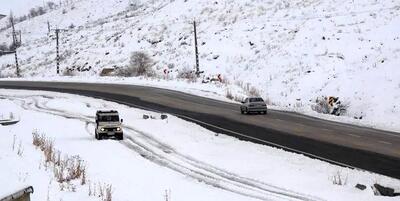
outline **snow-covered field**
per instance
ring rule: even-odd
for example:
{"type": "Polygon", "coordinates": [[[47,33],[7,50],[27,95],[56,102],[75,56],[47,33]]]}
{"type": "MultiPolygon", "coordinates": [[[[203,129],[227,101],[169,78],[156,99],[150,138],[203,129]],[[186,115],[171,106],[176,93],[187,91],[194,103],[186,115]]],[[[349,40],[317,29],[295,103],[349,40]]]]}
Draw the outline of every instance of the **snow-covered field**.
{"type": "Polygon", "coordinates": [[[376,182],[392,187],[399,191],[400,181],[377,174],[344,168],[278,149],[246,142],[224,135],[218,135],[199,126],[171,116],[166,120],[159,119],[159,114],[145,111],[102,100],[67,94],[35,91],[0,90],[0,105],[2,115],[7,116],[10,112],[20,118],[20,122],[14,125],[0,128],[1,137],[0,144],[0,197],[22,186],[31,185],[35,188],[32,200],[64,200],[99,200],[100,198],[89,196],[89,186],[104,184],[112,184],[113,200],[165,200],[165,191],[169,192],[169,200],[291,200],[395,200],[396,198],[374,196],[371,186],[376,182]],[[80,156],[85,162],[88,182],[82,186],[78,180],[71,183],[72,187],[60,192],[60,186],[54,179],[51,166],[45,167],[43,153],[32,145],[32,133],[34,129],[54,140],[54,147],[64,154],[80,156]],[[110,140],[96,141],[94,137],[94,114],[97,109],[117,109],[124,120],[125,141],[110,140]],[[346,185],[333,185],[333,177],[339,173],[346,185]],[[367,185],[367,190],[361,191],[353,187],[358,183],[367,185]],[[142,119],[143,114],[153,115],[155,119],[142,119]]]}
{"type": "MultiPolygon", "coordinates": [[[[227,83],[218,89],[220,96],[224,96],[228,90],[235,96],[243,97],[252,86],[276,108],[315,115],[310,109],[316,98],[323,96],[338,96],[342,102],[349,102],[347,119],[363,116],[362,120],[346,120],[353,123],[366,125],[383,129],[400,131],[400,106],[400,72],[398,68],[400,61],[400,3],[396,0],[366,0],[362,1],[344,0],[266,0],[262,1],[246,0],[240,1],[226,0],[216,1],[206,0],[202,1],[126,0],[61,0],[62,6],[43,15],[17,24],[16,29],[22,31],[22,46],[18,50],[22,74],[25,78],[46,79],[55,75],[55,46],[54,33],[48,34],[47,22],[54,28],[67,29],[60,33],[61,42],[62,72],[67,68],[92,68],[87,72],[76,72],[80,80],[97,79],[102,68],[122,67],[128,64],[131,51],[146,51],[155,62],[154,69],[162,79],[164,69],[172,70],[169,79],[174,79],[177,73],[186,68],[193,69],[194,64],[193,29],[191,22],[194,18],[198,23],[200,66],[206,76],[214,77],[219,73],[227,83]]],[[[13,54],[0,57],[0,73],[2,77],[13,76],[15,71],[13,54]]],[[[10,29],[0,32],[0,43],[11,43],[10,29]]],[[[24,0],[18,0],[19,3],[0,2],[10,8],[18,9],[24,0]]],[[[8,23],[5,17],[0,23],[0,29],[8,23]]],[[[219,88],[207,84],[204,88],[219,88]]],[[[25,1],[34,3],[40,5],[39,1],[25,1]]],[[[347,118],[335,118],[340,122],[347,118]]],[[[138,83],[133,78],[131,83],[138,83]]],[[[189,88],[191,83],[184,87],[189,88]]]]}

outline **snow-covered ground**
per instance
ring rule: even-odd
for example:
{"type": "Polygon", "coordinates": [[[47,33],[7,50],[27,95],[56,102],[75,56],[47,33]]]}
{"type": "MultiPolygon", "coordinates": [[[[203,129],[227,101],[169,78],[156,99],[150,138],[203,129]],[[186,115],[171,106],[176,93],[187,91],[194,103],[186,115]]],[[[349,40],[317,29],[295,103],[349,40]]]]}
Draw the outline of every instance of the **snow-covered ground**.
{"type": "MultiPolygon", "coordinates": [[[[205,71],[204,76],[214,76],[221,74],[226,83],[218,89],[220,96],[224,96],[228,90],[235,96],[242,97],[253,87],[276,108],[310,114],[319,117],[310,109],[316,98],[323,96],[338,96],[342,102],[349,102],[347,118],[328,118],[390,130],[400,131],[400,106],[400,71],[398,67],[400,63],[400,3],[396,0],[367,0],[363,1],[343,0],[270,0],[260,1],[248,0],[238,1],[228,0],[214,1],[210,0],[198,1],[178,0],[174,1],[154,0],[70,0],[61,2],[62,6],[43,15],[17,24],[16,29],[22,31],[22,46],[18,50],[22,74],[25,78],[46,79],[55,75],[55,46],[54,33],[48,34],[47,22],[54,28],[67,29],[60,33],[61,68],[63,72],[67,68],[92,68],[87,72],[78,72],[79,80],[97,79],[102,68],[128,66],[130,54],[134,51],[146,51],[155,62],[154,69],[162,79],[164,69],[172,70],[168,79],[174,79],[177,73],[186,68],[194,69],[193,28],[191,23],[194,18],[198,23],[200,62],[201,70],[205,71]],[[355,116],[363,116],[362,120],[350,120],[355,116]]],[[[0,57],[0,73],[2,77],[13,76],[15,71],[13,54],[0,57]]],[[[10,29],[0,32],[0,43],[11,43],[10,29]]],[[[18,0],[18,3],[0,2],[10,8],[21,5],[24,0],[18,0]]],[[[0,28],[5,27],[8,22],[6,18],[0,21],[0,28]]],[[[207,84],[204,88],[218,88],[207,84]]],[[[191,88],[192,82],[183,88],[191,88]]],[[[138,83],[136,78],[130,83],[138,83]]],[[[169,85],[177,84],[171,81],[169,85]]],[[[153,85],[160,83],[155,81],[153,85]]]]}
{"type": "Polygon", "coordinates": [[[112,184],[113,200],[164,200],[165,190],[169,192],[170,200],[307,200],[394,200],[398,198],[379,197],[374,195],[370,187],[376,182],[400,190],[400,181],[377,174],[340,167],[300,155],[265,146],[243,141],[224,135],[218,135],[199,126],[172,116],[165,120],[157,118],[161,115],[102,100],[67,94],[35,91],[0,90],[0,106],[3,117],[11,112],[21,120],[18,124],[0,128],[1,137],[0,144],[0,197],[22,186],[32,185],[35,189],[32,200],[99,200],[99,198],[88,195],[90,185],[97,184],[112,184]],[[32,133],[34,129],[54,140],[54,147],[64,154],[79,156],[85,161],[88,181],[84,186],[75,181],[71,184],[76,187],[60,192],[60,186],[53,177],[52,167],[45,168],[43,154],[32,145],[32,133]],[[124,120],[125,141],[110,140],[96,141],[94,137],[94,114],[97,109],[117,109],[124,120]],[[333,185],[333,177],[339,173],[346,185],[333,185]],[[367,185],[367,189],[362,191],[353,187],[358,183],[367,185]],[[153,115],[155,119],[142,119],[143,114],[153,115]]]}

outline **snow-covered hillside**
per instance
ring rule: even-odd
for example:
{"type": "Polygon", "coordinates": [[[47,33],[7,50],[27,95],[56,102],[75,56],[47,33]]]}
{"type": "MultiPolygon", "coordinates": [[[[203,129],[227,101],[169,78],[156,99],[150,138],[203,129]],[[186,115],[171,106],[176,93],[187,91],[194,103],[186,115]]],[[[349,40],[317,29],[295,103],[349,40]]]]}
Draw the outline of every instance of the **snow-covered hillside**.
{"type": "MultiPolygon", "coordinates": [[[[194,69],[194,46],[192,21],[196,19],[198,26],[200,61],[200,68],[205,71],[205,76],[221,74],[228,83],[226,88],[236,94],[238,88],[257,88],[270,104],[291,110],[307,111],[317,98],[323,96],[338,96],[342,101],[349,102],[348,117],[363,117],[362,121],[370,125],[381,124],[380,128],[400,131],[400,124],[398,120],[400,116],[400,69],[400,3],[395,0],[378,1],[374,0],[356,1],[350,0],[245,0],[241,1],[225,0],[206,0],[202,1],[188,0],[165,1],[161,0],[75,0],[70,3],[39,17],[17,24],[16,28],[22,31],[22,46],[18,51],[23,77],[46,77],[55,75],[55,48],[54,31],[48,36],[47,20],[53,28],[67,29],[61,33],[61,41],[62,68],[71,67],[93,68],[88,72],[78,73],[79,76],[98,76],[102,68],[115,66],[120,67],[128,64],[131,52],[140,50],[145,51],[156,61],[154,68],[161,76],[165,68],[171,68],[174,74],[185,68],[194,69]]],[[[13,54],[0,57],[0,72],[3,77],[12,75],[15,71],[13,54]]],[[[0,42],[11,41],[10,29],[0,32],[0,42]]],[[[0,29],[8,22],[4,18],[0,23],[0,29]]]]}

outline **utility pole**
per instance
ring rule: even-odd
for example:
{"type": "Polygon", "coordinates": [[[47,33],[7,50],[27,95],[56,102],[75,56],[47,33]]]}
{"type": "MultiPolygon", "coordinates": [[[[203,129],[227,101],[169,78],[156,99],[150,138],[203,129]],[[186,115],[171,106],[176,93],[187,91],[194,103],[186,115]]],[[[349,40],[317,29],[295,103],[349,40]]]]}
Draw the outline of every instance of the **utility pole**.
{"type": "Polygon", "coordinates": [[[201,72],[200,73],[199,64],[198,49],[197,37],[196,22],[194,19],[193,23],[194,29],[194,33],[195,49],[196,65],[196,75],[199,76],[201,72]]]}
{"type": "Polygon", "coordinates": [[[17,78],[18,77],[20,77],[20,73],[19,68],[17,52],[17,38],[15,30],[14,21],[12,13],[10,15],[10,20],[12,27],[13,46],[15,55],[16,71],[17,78]]]}
{"type": "Polygon", "coordinates": [[[47,21],[48,31],[48,35],[50,35],[50,23],[51,22],[47,21]]]}
{"type": "Polygon", "coordinates": [[[57,69],[57,74],[59,74],[60,56],[59,58],[59,31],[61,31],[57,28],[55,31],[56,37],[56,51],[57,57],[56,55],[57,69]]]}
{"type": "Polygon", "coordinates": [[[65,31],[65,29],[60,29],[56,28],[55,30],[56,38],[56,55],[57,53],[56,58],[57,70],[57,74],[61,73],[60,72],[60,62],[59,47],[59,35],[60,31],[65,31]]]}

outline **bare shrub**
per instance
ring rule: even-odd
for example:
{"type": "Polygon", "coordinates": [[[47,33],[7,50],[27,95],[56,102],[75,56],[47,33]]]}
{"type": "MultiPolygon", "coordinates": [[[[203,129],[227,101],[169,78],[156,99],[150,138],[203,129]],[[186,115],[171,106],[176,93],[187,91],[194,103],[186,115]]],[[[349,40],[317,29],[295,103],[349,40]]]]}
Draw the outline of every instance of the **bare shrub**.
{"type": "Polygon", "coordinates": [[[230,89],[227,89],[225,93],[225,97],[236,102],[237,102],[241,103],[244,99],[245,98],[240,95],[233,95],[230,89]]]}
{"type": "Polygon", "coordinates": [[[131,53],[130,62],[129,66],[125,67],[126,68],[121,68],[116,71],[116,75],[121,76],[127,77],[138,76],[153,76],[154,74],[153,70],[152,69],[153,61],[147,53],[139,51],[131,53]]]}
{"type": "Polygon", "coordinates": [[[231,91],[228,89],[226,91],[225,97],[226,95],[226,99],[227,98],[231,100],[235,99],[234,98],[234,96],[233,96],[231,91]]]}
{"type": "Polygon", "coordinates": [[[16,148],[16,142],[17,138],[15,134],[13,137],[12,150],[13,151],[15,151],[15,149],[17,150],[17,154],[18,156],[22,156],[24,151],[23,144],[22,146],[22,142],[20,139],[19,141],[17,149],[16,148]]]}
{"type": "MultiPolygon", "coordinates": [[[[75,180],[80,179],[80,184],[84,186],[87,182],[86,173],[86,166],[83,160],[78,156],[71,156],[65,155],[65,157],[61,159],[61,152],[54,148],[54,141],[43,134],[39,134],[37,131],[33,131],[32,134],[33,138],[32,142],[34,146],[43,151],[45,157],[45,161],[44,166],[47,170],[48,167],[52,167],[54,176],[59,185],[61,191],[67,190],[66,191],[76,192],[76,188],[75,184],[71,181],[75,180]]],[[[88,195],[98,197],[103,201],[112,201],[112,184],[103,184],[99,183],[96,187],[96,183],[92,184],[89,179],[88,195]]]]}
{"type": "Polygon", "coordinates": [[[31,18],[36,17],[38,15],[36,9],[35,8],[31,8],[29,11],[29,15],[27,15],[31,18]]]}
{"type": "Polygon", "coordinates": [[[16,135],[14,135],[13,138],[12,151],[16,150],[15,149],[16,135]]]}
{"type": "Polygon", "coordinates": [[[19,141],[18,149],[17,150],[17,154],[18,156],[22,156],[24,151],[24,149],[22,145],[22,141],[19,141]]]}
{"type": "Polygon", "coordinates": [[[67,27],[70,29],[74,29],[76,26],[72,23],[67,27]]]}
{"type": "Polygon", "coordinates": [[[89,183],[89,196],[100,197],[101,200],[104,201],[112,201],[112,185],[110,184],[106,184],[98,183],[98,185],[97,186],[95,182],[93,185],[93,187],[91,183],[89,183]]]}
{"type": "Polygon", "coordinates": [[[63,76],[75,76],[76,74],[74,70],[70,69],[67,69],[63,71],[63,76]]]}
{"type": "Polygon", "coordinates": [[[82,174],[81,181],[81,185],[85,185],[86,183],[86,171],[83,171],[82,174]]]}
{"type": "Polygon", "coordinates": [[[345,185],[347,184],[348,176],[344,177],[341,173],[342,172],[338,171],[336,172],[335,172],[332,178],[332,183],[335,185],[341,185],[339,186],[345,185]]]}
{"type": "Polygon", "coordinates": [[[245,99],[243,97],[235,95],[233,100],[237,102],[241,102],[240,103],[245,99]]]}
{"type": "Polygon", "coordinates": [[[27,20],[28,18],[28,16],[26,15],[24,15],[18,18],[16,18],[16,22],[22,22],[27,20]]]}
{"type": "Polygon", "coordinates": [[[31,18],[32,18],[42,15],[46,13],[46,10],[42,7],[38,6],[40,7],[35,8],[31,8],[29,11],[28,17],[29,16],[31,18]]]}
{"type": "Polygon", "coordinates": [[[55,9],[56,8],[56,4],[53,2],[50,1],[46,3],[48,8],[51,10],[55,9]]]}
{"type": "Polygon", "coordinates": [[[165,201],[170,201],[171,199],[171,190],[167,190],[166,188],[164,196],[165,201]]]}
{"type": "Polygon", "coordinates": [[[347,111],[350,105],[350,103],[349,102],[345,102],[337,101],[332,110],[331,114],[338,116],[346,114],[347,111]]]}
{"type": "Polygon", "coordinates": [[[127,10],[132,11],[134,11],[138,9],[139,7],[140,9],[140,4],[138,0],[129,0],[129,4],[128,5],[127,10]]]}
{"type": "MultiPolygon", "coordinates": [[[[61,153],[54,148],[54,142],[52,139],[48,138],[43,134],[39,135],[37,131],[32,132],[33,140],[33,145],[40,149],[44,153],[45,159],[45,167],[52,165],[53,167],[53,172],[55,177],[59,183],[69,182],[77,179],[81,179],[81,183],[86,183],[86,170],[85,166],[79,156],[70,156],[66,155],[63,159],[60,157],[61,153]]],[[[65,188],[62,184],[60,188],[65,188]]]]}
{"type": "Polygon", "coordinates": [[[0,43],[0,51],[9,51],[9,48],[6,43],[2,43],[1,45],[0,43]]]}
{"type": "Polygon", "coordinates": [[[178,72],[177,78],[184,79],[186,79],[191,82],[195,82],[197,81],[197,77],[194,71],[190,69],[185,67],[185,68],[178,72]]]}
{"type": "Polygon", "coordinates": [[[238,86],[244,90],[248,96],[256,97],[260,96],[260,91],[255,87],[250,85],[250,83],[248,83],[244,84],[243,81],[239,80],[235,80],[234,84],[238,86]]]}
{"type": "Polygon", "coordinates": [[[105,189],[105,196],[103,200],[106,201],[112,201],[112,185],[107,185],[105,189]]]}
{"type": "Polygon", "coordinates": [[[39,8],[38,6],[36,10],[38,15],[42,15],[46,13],[45,9],[44,8],[39,6],[39,8]]]}
{"type": "Polygon", "coordinates": [[[317,112],[320,113],[325,114],[329,114],[330,110],[330,107],[328,102],[327,102],[325,97],[318,97],[316,100],[316,104],[312,106],[312,109],[317,112]]]}
{"type": "Polygon", "coordinates": [[[260,93],[258,89],[254,87],[249,87],[251,88],[247,90],[247,92],[249,96],[256,97],[260,96],[260,93]]]}

